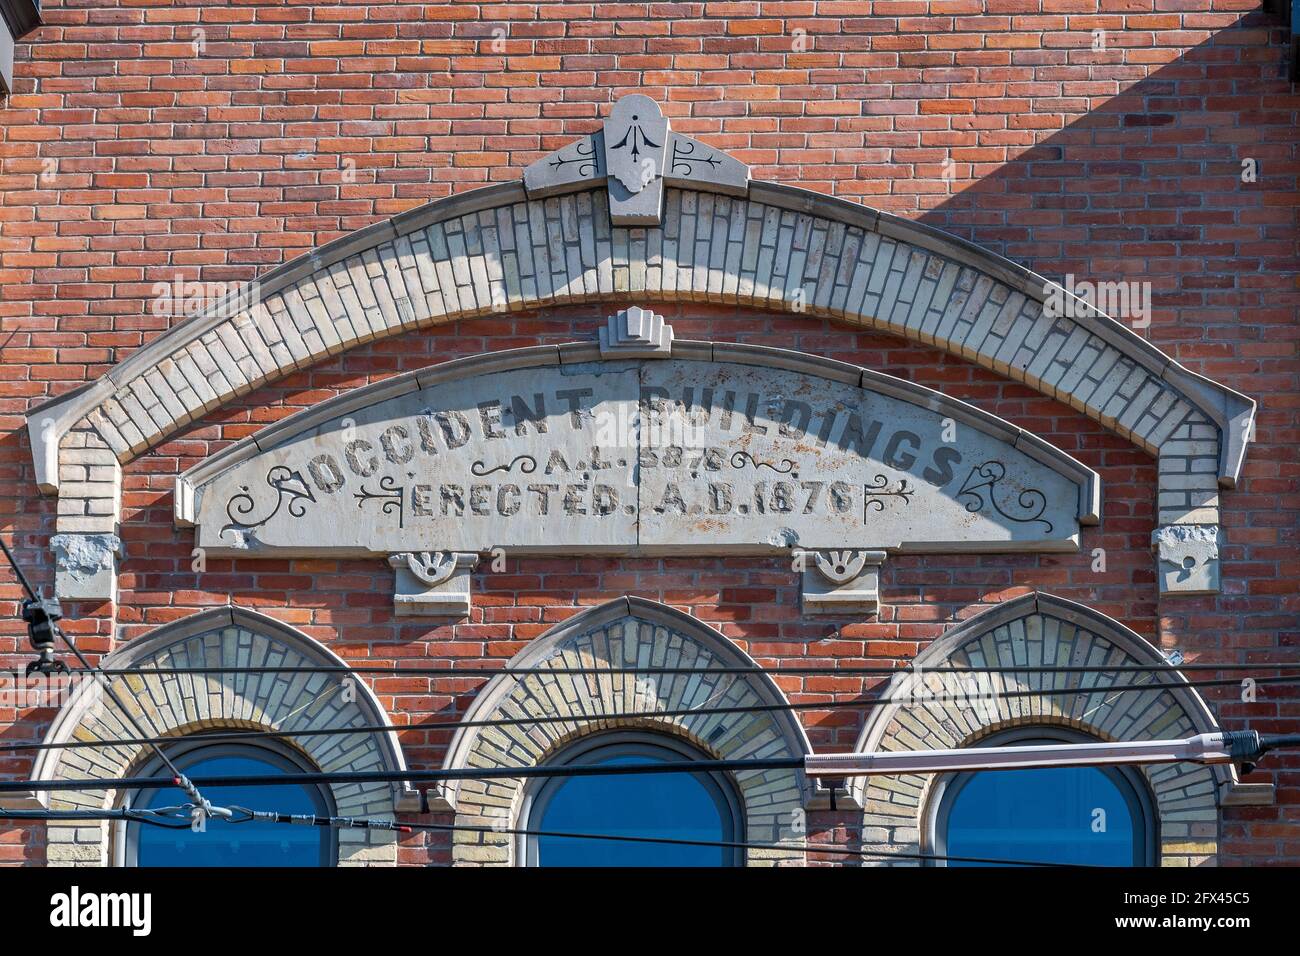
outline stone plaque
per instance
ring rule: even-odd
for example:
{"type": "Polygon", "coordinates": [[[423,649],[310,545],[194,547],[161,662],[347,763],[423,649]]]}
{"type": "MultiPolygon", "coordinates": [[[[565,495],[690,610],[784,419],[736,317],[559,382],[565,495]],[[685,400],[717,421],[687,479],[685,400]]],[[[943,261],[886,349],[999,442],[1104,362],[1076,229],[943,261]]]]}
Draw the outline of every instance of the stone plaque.
{"type": "Polygon", "coordinates": [[[263,555],[390,555],[427,552],[642,553],[708,554],[839,549],[894,551],[1073,550],[1081,521],[1095,520],[1097,477],[1075,461],[1019,430],[927,389],[844,365],[777,350],[678,342],[660,357],[603,359],[595,346],[544,347],[456,362],[371,386],[299,414],[220,454],[182,476],[178,486],[178,520],[196,525],[198,546],[212,553],[263,555]]]}

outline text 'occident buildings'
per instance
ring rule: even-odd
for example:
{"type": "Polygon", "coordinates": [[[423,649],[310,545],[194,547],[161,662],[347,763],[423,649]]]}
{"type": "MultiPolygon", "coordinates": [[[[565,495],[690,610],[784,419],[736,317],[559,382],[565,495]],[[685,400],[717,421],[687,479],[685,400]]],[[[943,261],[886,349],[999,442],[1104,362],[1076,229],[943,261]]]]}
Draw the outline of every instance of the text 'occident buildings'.
{"type": "Polygon", "coordinates": [[[107,811],[0,823],[0,862],[19,865],[289,864],[386,866],[652,862],[740,865],[919,865],[1007,859],[1177,866],[1300,863],[1296,757],[1278,753],[1261,769],[1195,764],[816,779],[799,767],[808,754],[1182,738],[1223,730],[1296,731],[1300,699],[1277,665],[1300,664],[1297,96],[1284,20],[1252,3],[1079,0],[586,4],[251,3],[188,6],[0,0],[14,43],[0,118],[0,530],[29,576],[62,603],[64,629],[111,679],[35,674],[15,576],[0,584],[2,810],[107,811]],[[221,824],[180,836],[120,814],[175,804],[179,792],[140,784],[164,771],[152,737],[187,776],[286,776],[273,791],[250,786],[227,799],[252,809],[445,825],[417,832],[221,824]],[[700,773],[549,775],[538,768],[709,760],[700,773]],[[583,830],[639,836],[623,845],[554,837],[583,830]]]}

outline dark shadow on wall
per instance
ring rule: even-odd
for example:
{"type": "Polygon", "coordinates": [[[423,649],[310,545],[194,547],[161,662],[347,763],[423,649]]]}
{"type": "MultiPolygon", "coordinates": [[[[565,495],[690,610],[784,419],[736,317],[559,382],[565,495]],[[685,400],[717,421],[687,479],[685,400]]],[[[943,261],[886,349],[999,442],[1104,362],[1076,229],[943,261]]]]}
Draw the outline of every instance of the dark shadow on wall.
{"type": "MultiPolygon", "coordinates": [[[[1187,616],[1174,635],[1183,648],[1284,649],[1300,644],[1292,588],[1274,587],[1265,569],[1293,563],[1300,552],[1300,530],[1293,465],[1300,455],[1300,412],[1294,400],[1300,372],[1296,341],[1300,323],[1300,89],[1287,80],[1290,49],[1279,17],[1256,10],[995,169],[983,174],[919,219],[1027,266],[1050,280],[1150,282],[1150,327],[1134,329],[1185,366],[1248,394],[1259,402],[1255,442],[1248,451],[1240,483],[1220,497],[1227,542],[1223,555],[1224,592],[1197,605],[1161,604],[1160,616],[1187,616]]],[[[1219,835],[1221,863],[1277,858],[1283,837],[1259,837],[1249,822],[1279,822],[1283,808],[1270,806],[1226,810],[1219,835]]],[[[1265,724],[1295,706],[1292,688],[1280,688],[1246,704],[1232,692],[1205,691],[1217,717],[1231,727],[1265,724]]],[[[1033,127],[1034,114],[1008,118],[1012,128],[1033,127]]],[[[1276,764],[1256,778],[1274,780],[1276,764]]],[[[1096,53],[1096,63],[1115,60],[1096,53]]]]}
{"type": "MultiPolygon", "coordinates": [[[[972,182],[919,219],[1027,266],[1051,280],[1151,282],[1151,325],[1135,329],[1188,366],[1248,392],[1250,373],[1267,371],[1263,363],[1244,363],[1233,347],[1265,340],[1270,327],[1294,323],[1300,303],[1294,276],[1300,269],[1297,191],[1296,119],[1300,95],[1286,78],[1289,50],[1279,18],[1256,10],[1009,161],[988,170],[958,163],[958,176],[970,175],[972,182]],[[1253,165],[1256,181],[1243,182],[1243,170],[1253,165]]],[[[1071,63],[1094,63],[1096,77],[1113,78],[1142,67],[1112,66],[1128,51],[1123,33],[1109,32],[1110,52],[1071,51],[1071,63]]],[[[1102,98],[1108,82],[1064,80],[1061,96],[1102,98]]],[[[1010,130],[1034,131],[1037,113],[1008,116],[1010,130]]]]}

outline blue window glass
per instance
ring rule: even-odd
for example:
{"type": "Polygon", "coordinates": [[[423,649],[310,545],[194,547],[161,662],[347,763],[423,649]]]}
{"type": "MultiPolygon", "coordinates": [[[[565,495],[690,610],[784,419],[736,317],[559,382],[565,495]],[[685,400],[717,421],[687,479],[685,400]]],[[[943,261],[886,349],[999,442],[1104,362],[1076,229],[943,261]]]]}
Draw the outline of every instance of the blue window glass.
{"type": "MultiPolygon", "coordinates": [[[[662,773],[560,778],[553,778],[535,795],[527,818],[529,830],[722,842],[736,841],[736,805],[729,795],[729,783],[711,774],[662,773]]],[[[541,866],[648,867],[672,866],[695,867],[730,866],[737,862],[737,848],[609,841],[540,836],[528,840],[528,863],[541,866]]],[[[685,761],[699,755],[677,748],[627,741],[583,750],[560,762],[568,764],[619,765],[685,761]]]]}
{"type": "MultiPolygon", "coordinates": [[[[1135,819],[1134,809],[1117,776],[1096,768],[1059,768],[1036,770],[978,772],[963,780],[947,811],[945,854],[955,856],[1087,865],[1129,866],[1142,863],[1142,848],[1145,844],[1141,818],[1135,819]]],[[[952,866],[973,865],[953,861],[952,866]]]]}
{"type": "MultiPolygon", "coordinates": [[[[328,864],[332,845],[330,832],[324,828],[262,822],[232,823],[210,818],[203,833],[132,823],[130,840],[136,866],[211,867],[312,867],[328,864]]],[[[328,814],[322,795],[316,787],[288,784],[251,787],[225,787],[205,789],[205,796],[215,804],[298,814],[328,814]]],[[[274,776],[300,769],[276,753],[251,748],[204,748],[179,761],[180,768],[189,777],[245,775],[274,776]]],[[[142,792],[132,806],[152,809],[185,804],[190,800],[176,787],[142,792]]]]}
{"type": "MultiPolygon", "coordinates": [[[[1101,866],[1141,866],[1157,864],[1157,818],[1142,772],[1130,767],[1073,767],[1045,769],[971,772],[943,778],[937,783],[931,804],[931,843],[936,855],[1025,862],[1101,866]]],[[[1065,728],[1038,727],[1009,731],[984,740],[979,746],[1009,746],[1048,743],[1093,743],[1096,739],[1065,728]]],[[[996,865],[948,860],[950,866],[996,865]]]]}

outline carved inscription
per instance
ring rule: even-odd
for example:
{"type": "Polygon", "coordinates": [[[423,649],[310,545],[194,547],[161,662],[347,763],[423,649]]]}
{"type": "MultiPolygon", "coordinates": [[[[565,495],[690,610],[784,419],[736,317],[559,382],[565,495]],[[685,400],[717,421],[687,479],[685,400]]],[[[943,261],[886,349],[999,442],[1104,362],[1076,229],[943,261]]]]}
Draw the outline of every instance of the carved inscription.
{"type": "Polygon", "coordinates": [[[323,422],[218,474],[196,490],[199,544],[219,550],[306,553],[474,552],[500,547],[535,551],[758,552],[789,548],[961,549],[1070,546],[1077,529],[1079,489],[1075,482],[985,430],[952,422],[925,405],[807,373],[743,363],[664,359],[521,368],[428,385],[323,422]]]}

